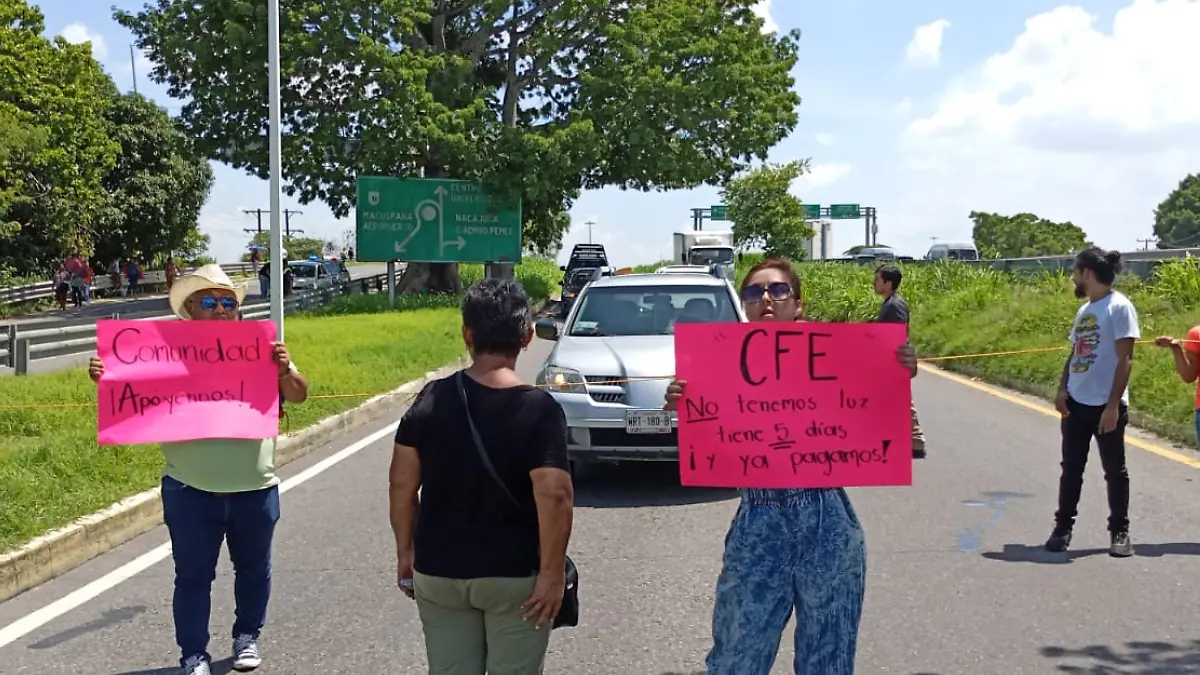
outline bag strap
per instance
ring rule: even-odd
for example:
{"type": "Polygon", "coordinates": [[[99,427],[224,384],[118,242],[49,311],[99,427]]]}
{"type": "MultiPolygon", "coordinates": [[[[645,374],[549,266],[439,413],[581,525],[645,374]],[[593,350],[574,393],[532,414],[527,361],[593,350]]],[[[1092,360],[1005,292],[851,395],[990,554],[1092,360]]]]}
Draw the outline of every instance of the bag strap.
{"type": "Polygon", "coordinates": [[[463,370],[456,372],[456,383],[460,398],[466,412],[467,421],[477,453],[493,481],[504,493],[510,501],[520,509],[521,505],[498,474],[487,453],[481,437],[476,426],[473,421],[463,379],[463,370]]]}

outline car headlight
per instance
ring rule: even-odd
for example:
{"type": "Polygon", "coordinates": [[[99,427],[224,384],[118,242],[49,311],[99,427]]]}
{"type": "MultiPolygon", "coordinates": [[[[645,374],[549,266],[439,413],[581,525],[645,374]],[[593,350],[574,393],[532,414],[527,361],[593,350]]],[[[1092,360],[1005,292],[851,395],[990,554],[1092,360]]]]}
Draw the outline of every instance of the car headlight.
{"type": "Polygon", "coordinates": [[[585,380],[578,371],[570,369],[547,365],[539,373],[536,379],[536,384],[545,387],[548,391],[560,393],[587,394],[585,380]]]}

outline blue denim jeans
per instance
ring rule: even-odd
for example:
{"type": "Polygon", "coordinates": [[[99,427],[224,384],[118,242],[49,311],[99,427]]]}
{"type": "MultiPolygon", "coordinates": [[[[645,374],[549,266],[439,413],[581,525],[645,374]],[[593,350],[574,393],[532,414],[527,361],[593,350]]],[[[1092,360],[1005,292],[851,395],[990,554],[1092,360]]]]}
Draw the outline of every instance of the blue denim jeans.
{"type": "Polygon", "coordinates": [[[713,622],[714,645],[706,660],[708,675],[768,675],[774,663],[784,628],[793,611],[796,615],[794,672],[798,675],[853,675],[857,640],[865,587],[865,541],[863,531],[844,489],[797,490],[743,490],[739,507],[726,539],[723,566],[717,585],[713,622]]]}
{"type": "Polygon", "coordinates": [[[279,487],[240,493],[218,494],[193,488],[165,475],[162,481],[162,498],[165,523],[169,531],[175,568],[173,611],[177,644],[181,651],[181,661],[200,654],[210,659],[208,652],[211,589],[223,540],[227,545],[234,570],[235,620],[231,636],[248,635],[257,637],[265,622],[271,584],[271,551],[274,529],[280,516],[279,487]]]}
{"type": "Polygon", "coordinates": [[[1197,438],[1197,442],[1200,446],[1200,409],[1195,410],[1195,427],[1197,438]]]}

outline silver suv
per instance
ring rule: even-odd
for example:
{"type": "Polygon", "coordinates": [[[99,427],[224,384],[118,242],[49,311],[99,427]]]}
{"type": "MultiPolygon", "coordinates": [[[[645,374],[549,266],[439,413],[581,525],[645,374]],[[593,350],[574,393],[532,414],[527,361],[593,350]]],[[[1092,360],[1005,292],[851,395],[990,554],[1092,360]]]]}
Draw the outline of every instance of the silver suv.
{"type": "Polygon", "coordinates": [[[690,274],[638,274],[598,278],[586,286],[560,328],[555,319],[542,319],[534,327],[539,338],[557,341],[536,379],[538,384],[546,386],[564,410],[569,430],[568,446],[574,465],[595,461],[670,461],[678,459],[677,421],[675,415],[662,410],[666,388],[674,373],[674,325],[686,322],[737,322],[746,320],[734,290],[727,281],[702,273],[690,274]]]}

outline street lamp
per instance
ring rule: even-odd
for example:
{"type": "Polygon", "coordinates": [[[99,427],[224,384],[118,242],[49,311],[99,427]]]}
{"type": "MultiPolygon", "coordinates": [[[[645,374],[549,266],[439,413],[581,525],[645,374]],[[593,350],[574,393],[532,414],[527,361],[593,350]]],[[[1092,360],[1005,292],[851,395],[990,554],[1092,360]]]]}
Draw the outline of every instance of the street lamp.
{"type": "Polygon", "coordinates": [[[269,121],[268,140],[269,152],[270,228],[269,249],[277,260],[270,267],[270,315],[277,328],[277,340],[284,341],[284,310],[282,257],[277,254],[283,249],[283,236],[281,224],[281,87],[280,64],[280,0],[267,0],[268,40],[268,69],[269,121]]]}
{"type": "Polygon", "coordinates": [[[588,229],[588,243],[591,244],[593,243],[592,238],[592,227],[596,224],[594,220],[590,219],[584,223],[588,229]]]}

